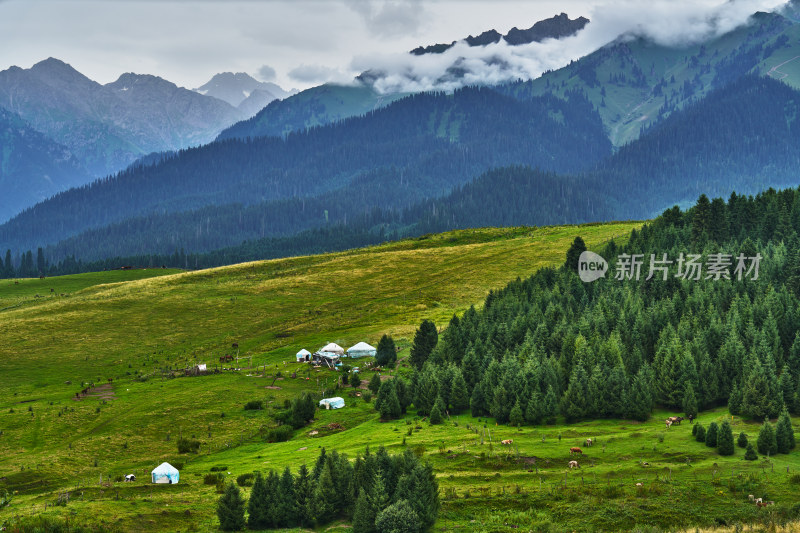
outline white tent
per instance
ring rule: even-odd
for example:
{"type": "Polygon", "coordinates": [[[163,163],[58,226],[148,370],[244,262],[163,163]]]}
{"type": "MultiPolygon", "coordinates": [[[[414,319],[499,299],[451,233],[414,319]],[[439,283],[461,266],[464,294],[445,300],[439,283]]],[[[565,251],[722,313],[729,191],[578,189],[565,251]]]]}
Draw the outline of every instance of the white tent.
{"type": "Polygon", "coordinates": [[[152,483],[178,484],[179,480],[179,471],[174,467],[165,461],[151,472],[152,483]]]}
{"type": "Polygon", "coordinates": [[[329,343],[319,351],[325,353],[330,353],[342,356],[344,353],[344,349],[336,343],[329,343]]]}
{"type": "Polygon", "coordinates": [[[360,342],[355,345],[351,347],[347,350],[347,355],[354,358],[367,356],[374,357],[376,354],[376,348],[370,345],[365,342],[360,342]]]}
{"type": "Polygon", "coordinates": [[[305,349],[301,349],[296,355],[296,360],[297,362],[301,362],[309,360],[312,353],[305,349]]]}
{"type": "Polygon", "coordinates": [[[319,407],[327,409],[336,409],[344,407],[345,405],[344,399],[340,397],[334,397],[330,398],[322,399],[319,403],[319,407]]]}

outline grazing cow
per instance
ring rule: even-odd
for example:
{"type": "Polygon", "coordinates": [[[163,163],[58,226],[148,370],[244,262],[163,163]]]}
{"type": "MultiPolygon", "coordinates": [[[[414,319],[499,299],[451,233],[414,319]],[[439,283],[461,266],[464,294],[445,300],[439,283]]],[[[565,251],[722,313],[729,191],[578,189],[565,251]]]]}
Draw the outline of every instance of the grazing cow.
{"type": "Polygon", "coordinates": [[[754,495],[750,494],[749,496],[748,494],[749,501],[754,502],[755,498],[754,499],[754,495]]]}
{"type": "Polygon", "coordinates": [[[757,501],[756,503],[757,507],[762,508],[760,507],[765,507],[769,505],[769,502],[763,503],[765,502],[757,501]]]}
{"type": "Polygon", "coordinates": [[[570,455],[577,454],[581,454],[582,456],[582,450],[578,447],[571,447],[570,450],[570,455]]]}
{"type": "Polygon", "coordinates": [[[576,468],[580,468],[578,462],[574,460],[570,461],[569,461],[568,465],[570,469],[576,468]]]}
{"type": "Polygon", "coordinates": [[[133,474],[129,474],[125,476],[125,482],[133,482],[136,480],[136,476],[133,474]]]}
{"type": "Polygon", "coordinates": [[[762,498],[757,498],[755,501],[756,504],[761,504],[762,502],[762,498]]]}
{"type": "Polygon", "coordinates": [[[671,425],[676,424],[674,425],[679,425],[682,420],[684,420],[684,418],[679,416],[672,416],[674,417],[670,417],[666,420],[670,422],[669,423],[668,428],[670,424],[671,425]]]}
{"type": "Polygon", "coordinates": [[[513,439],[506,439],[508,440],[503,440],[502,439],[501,444],[505,445],[509,445],[513,444],[513,439]]]}
{"type": "Polygon", "coordinates": [[[637,488],[641,488],[643,487],[643,483],[639,482],[635,484],[637,488]]]}
{"type": "Polygon", "coordinates": [[[666,428],[669,429],[671,427],[672,423],[673,422],[669,419],[667,419],[665,420],[666,428]]]}

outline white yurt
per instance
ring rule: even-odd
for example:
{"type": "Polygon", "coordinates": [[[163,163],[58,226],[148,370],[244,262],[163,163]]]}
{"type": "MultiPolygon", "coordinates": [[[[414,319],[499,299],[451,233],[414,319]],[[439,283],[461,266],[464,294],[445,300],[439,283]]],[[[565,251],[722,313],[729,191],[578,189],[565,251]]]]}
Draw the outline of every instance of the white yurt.
{"type": "Polygon", "coordinates": [[[344,407],[345,405],[344,399],[340,397],[333,397],[329,398],[322,399],[319,403],[319,407],[327,409],[336,409],[344,407]]]}
{"type": "Polygon", "coordinates": [[[336,343],[329,343],[320,350],[320,352],[325,353],[333,354],[341,356],[344,355],[344,349],[336,343]]]}
{"type": "Polygon", "coordinates": [[[352,358],[365,357],[374,357],[376,354],[376,348],[372,346],[365,342],[360,342],[355,345],[351,347],[347,350],[347,355],[352,358]]]}
{"type": "Polygon", "coordinates": [[[308,361],[310,360],[311,352],[305,349],[301,349],[296,355],[296,362],[303,362],[308,361]]]}
{"type": "Polygon", "coordinates": [[[179,471],[174,467],[168,463],[164,462],[153,470],[151,474],[152,483],[177,484],[179,481],[179,471]]]}

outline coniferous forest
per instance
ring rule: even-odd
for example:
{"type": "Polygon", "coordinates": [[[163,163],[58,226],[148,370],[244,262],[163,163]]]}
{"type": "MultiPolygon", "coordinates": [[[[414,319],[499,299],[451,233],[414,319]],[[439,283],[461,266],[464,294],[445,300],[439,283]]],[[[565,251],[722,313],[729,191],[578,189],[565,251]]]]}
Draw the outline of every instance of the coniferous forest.
{"type": "Polygon", "coordinates": [[[423,462],[409,450],[402,454],[391,455],[381,446],[375,454],[368,448],[351,462],[347,456],[334,450],[328,453],[324,447],[310,470],[303,464],[294,476],[287,466],[281,474],[271,470],[265,475],[258,471],[251,483],[252,490],[246,503],[240,496],[238,487],[231,482],[217,504],[217,513],[221,528],[226,531],[240,530],[245,526],[257,530],[293,527],[310,527],[328,524],[340,518],[351,520],[355,533],[366,533],[377,530],[393,532],[392,523],[406,524],[403,531],[425,531],[433,525],[439,512],[439,494],[437,481],[430,465],[423,462]]]}
{"type": "Polygon", "coordinates": [[[412,404],[424,415],[470,411],[473,416],[492,416],[500,422],[515,425],[549,423],[562,414],[568,421],[592,418],[627,418],[647,420],[655,404],[686,414],[726,404],[732,413],[754,420],[777,417],[784,407],[797,414],[800,410],[800,190],[775,191],[771,189],[754,197],[732,194],[727,202],[701,196],[695,206],[683,212],[676,205],[632,235],[627,243],[618,247],[612,240],[600,253],[610,263],[606,277],[589,284],[579,279],[577,256],[586,246],[577,238],[562,269],[543,269],[528,279],[512,281],[506,288],[489,294],[481,311],[470,309],[460,318],[455,316],[440,335],[424,323],[416,334],[410,360],[417,370],[409,384],[397,379],[382,384],[375,406],[380,410],[385,399],[398,396],[400,411],[412,404]],[[630,257],[642,259],[638,281],[630,267],[630,257]],[[653,276],[647,280],[653,257],[653,276]]]}

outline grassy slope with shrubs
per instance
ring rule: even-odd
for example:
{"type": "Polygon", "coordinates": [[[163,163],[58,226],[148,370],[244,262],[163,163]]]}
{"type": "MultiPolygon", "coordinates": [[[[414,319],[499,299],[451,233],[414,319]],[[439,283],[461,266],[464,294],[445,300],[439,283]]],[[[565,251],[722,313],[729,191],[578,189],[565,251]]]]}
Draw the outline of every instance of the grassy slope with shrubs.
{"type": "MultiPolygon", "coordinates": [[[[317,419],[284,442],[265,443],[287,401],[332,385],[335,373],[284,363],[302,345],[312,349],[331,339],[348,345],[363,337],[374,344],[383,331],[395,334],[402,360],[407,356],[410,334],[422,318],[433,318],[440,326],[451,312],[481,301],[487,289],[541,265],[559,264],[574,235],[581,234],[591,247],[636,225],[554,229],[462,232],[340,254],[259,263],[77,290],[65,297],[33,298],[39,280],[27,280],[0,295],[15,301],[0,323],[8,347],[26,355],[6,358],[9,378],[0,385],[0,483],[18,492],[0,518],[37,513],[68,490],[72,497],[66,507],[51,507],[43,516],[104,524],[124,530],[214,530],[218,479],[231,482],[248,473],[312,465],[322,446],[353,456],[383,444],[392,455],[410,449],[432,464],[438,478],[443,503],[435,529],[471,528],[479,531],[546,530],[553,531],[626,530],[641,524],[640,531],[745,523],[768,525],[798,514],[794,495],[800,483],[800,454],[796,451],[745,462],[745,449],[737,445],[732,456],[720,456],[717,449],[697,441],[688,422],[666,429],[663,420],[677,411],[656,409],[649,421],[597,420],[519,428],[497,425],[494,419],[459,414],[436,426],[416,416],[413,407],[404,418],[382,423],[371,404],[345,390],[346,409],[317,412],[317,419]],[[278,312],[268,305],[280,298],[261,288],[269,281],[276,294],[292,294],[317,310],[325,329],[288,318],[249,336],[221,333],[235,323],[243,306],[254,316],[278,312]],[[261,371],[228,372],[197,378],[164,379],[159,369],[174,368],[229,352],[235,339],[242,355],[252,354],[261,371]],[[359,288],[384,302],[407,298],[405,312],[375,309],[372,327],[361,322],[357,306],[364,293],[341,281],[352,273],[361,280],[359,288]],[[81,380],[101,381],[111,375],[114,399],[71,399],[81,380]],[[165,459],[181,467],[181,483],[168,487],[147,484],[149,470],[165,459]],[[35,338],[48,306],[55,306],[50,337],[35,338]],[[177,440],[200,440],[199,454],[177,454],[177,440]],[[194,320],[168,335],[181,321],[181,307],[194,302],[194,320]],[[420,287],[438,291],[439,306],[418,301],[420,287]],[[577,470],[567,469],[572,445],[585,448],[577,470]],[[748,494],[777,502],[776,507],[761,511],[748,501],[748,494]],[[140,481],[131,485],[114,480],[127,473],[136,473],[140,481]],[[251,400],[264,400],[265,409],[243,409],[251,400]],[[104,331],[96,322],[109,313],[104,331]],[[593,448],[583,446],[587,437],[596,439],[593,448]],[[452,303],[444,306],[442,294],[451,294],[452,303]],[[364,271],[374,280],[367,291],[364,271]],[[511,447],[498,444],[502,439],[514,439],[511,447]],[[274,335],[294,328],[295,336],[274,335]]],[[[702,427],[729,422],[735,437],[744,432],[755,446],[760,426],[717,407],[699,414],[702,427]]],[[[331,530],[347,530],[340,521],[331,530]]],[[[247,498],[252,487],[241,488],[247,498]]]]}
{"type": "Polygon", "coordinates": [[[452,314],[481,303],[488,289],[502,287],[509,279],[528,276],[543,266],[558,265],[573,238],[579,234],[593,247],[613,237],[624,238],[638,223],[577,226],[470,230],[435,235],[341,253],[250,263],[199,272],[119,271],[55,278],[0,281],[0,330],[3,371],[0,390],[0,485],[16,493],[9,508],[0,510],[0,520],[16,512],[39,512],[67,489],[72,494],[68,509],[54,507],[52,514],[77,513],[77,519],[120,524],[122,528],[167,529],[194,525],[206,529],[214,522],[214,488],[202,484],[209,467],[230,461],[231,476],[288,464],[294,467],[316,456],[316,445],[306,446],[307,431],[317,431],[322,444],[352,454],[383,441],[372,405],[348,399],[348,409],[321,413],[310,429],[296,432],[289,442],[266,445],[261,436],[277,425],[271,416],[288,400],[309,389],[317,391],[336,382],[336,375],[328,371],[314,372],[290,362],[301,346],[313,350],[332,340],[347,347],[362,339],[376,345],[383,332],[392,334],[405,358],[411,334],[424,317],[443,326],[452,314]],[[239,344],[239,366],[259,366],[261,371],[226,372],[198,378],[167,379],[172,372],[200,361],[217,366],[219,355],[234,354],[232,343],[239,344]],[[164,460],[182,465],[182,483],[162,491],[146,484],[150,470],[164,460]],[[200,440],[200,455],[176,453],[179,439],[200,440]],[[78,399],[72,398],[91,383],[109,387],[78,399]],[[135,484],[115,483],[114,478],[134,472],[140,481],[135,484]],[[263,399],[266,410],[244,410],[247,401],[263,399]],[[238,454],[252,446],[260,452],[238,454]],[[285,451],[293,450],[291,461],[285,461],[285,451]],[[352,435],[353,439],[339,440],[335,435],[352,435]],[[330,429],[335,422],[346,430],[330,429]],[[300,380],[288,377],[297,370],[300,380]],[[118,505],[117,496],[130,502],[118,505]]]}

